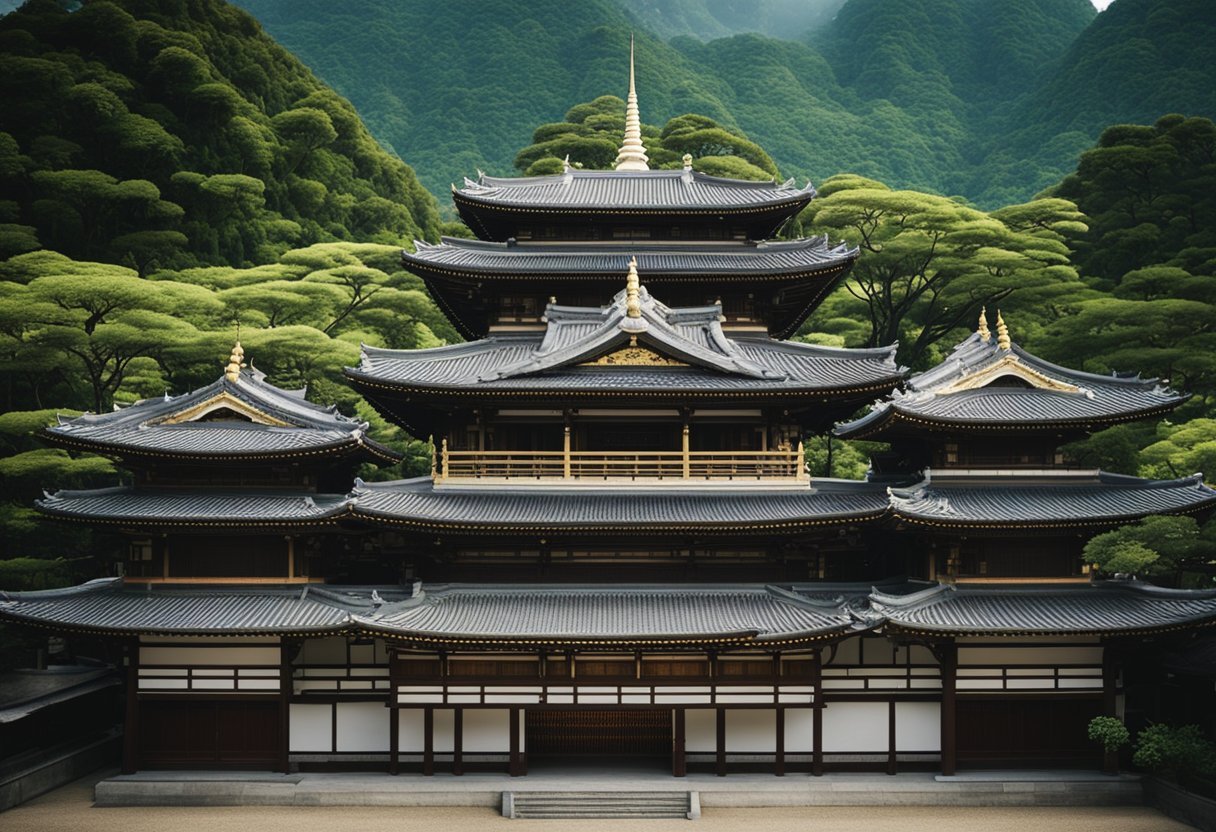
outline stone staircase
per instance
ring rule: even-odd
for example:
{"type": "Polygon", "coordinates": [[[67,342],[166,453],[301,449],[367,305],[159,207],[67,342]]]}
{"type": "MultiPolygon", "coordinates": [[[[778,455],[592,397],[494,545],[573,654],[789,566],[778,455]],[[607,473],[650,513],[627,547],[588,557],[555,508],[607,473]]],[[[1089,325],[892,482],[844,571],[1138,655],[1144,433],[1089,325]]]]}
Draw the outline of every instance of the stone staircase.
{"type": "Polygon", "coordinates": [[[699,792],[637,791],[611,791],[597,792],[575,791],[502,792],[502,813],[504,817],[524,819],[587,819],[591,818],[624,819],[686,818],[695,819],[700,817],[699,792]]]}

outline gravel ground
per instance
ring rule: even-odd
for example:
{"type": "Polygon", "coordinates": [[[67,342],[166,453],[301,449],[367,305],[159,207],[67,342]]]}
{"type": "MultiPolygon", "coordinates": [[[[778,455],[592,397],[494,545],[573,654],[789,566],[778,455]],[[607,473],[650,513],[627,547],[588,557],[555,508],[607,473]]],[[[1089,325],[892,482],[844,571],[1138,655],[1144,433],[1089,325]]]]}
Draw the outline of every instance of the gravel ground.
{"type": "Polygon", "coordinates": [[[939,808],[917,807],[830,807],[751,809],[705,809],[702,819],[694,823],[679,820],[601,821],[506,820],[493,810],[473,808],[355,807],[233,807],[211,808],[179,807],[94,808],[91,801],[96,775],[80,780],[0,815],[1,832],[178,832],[366,832],[383,829],[398,832],[481,832],[485,826],[508,832],[617,832],[634,828],[648,832],[820,832],[1076,832],[1183,832],[1192,829],[1151,809],[1136,807],[1088,808],[939,808]]]}

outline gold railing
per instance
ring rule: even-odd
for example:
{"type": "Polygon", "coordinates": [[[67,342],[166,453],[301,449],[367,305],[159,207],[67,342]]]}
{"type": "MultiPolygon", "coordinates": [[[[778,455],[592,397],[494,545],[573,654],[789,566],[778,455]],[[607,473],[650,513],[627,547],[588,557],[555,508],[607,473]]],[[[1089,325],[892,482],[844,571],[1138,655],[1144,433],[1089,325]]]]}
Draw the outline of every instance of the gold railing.
{"type": "Polygon", "coordinates": [[[545,480],[770,480],[809,481],[801,442],[796,449],[769,451],[501,451],[449,450],[444,442],[438,450],[434,475],[437,480],[522,479],[545,480]]]}

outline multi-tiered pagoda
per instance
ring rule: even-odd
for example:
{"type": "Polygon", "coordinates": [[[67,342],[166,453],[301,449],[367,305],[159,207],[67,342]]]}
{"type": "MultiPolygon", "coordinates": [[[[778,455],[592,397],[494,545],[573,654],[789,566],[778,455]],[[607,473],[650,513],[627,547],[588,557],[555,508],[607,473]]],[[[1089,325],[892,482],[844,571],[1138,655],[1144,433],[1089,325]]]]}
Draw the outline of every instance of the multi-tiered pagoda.
{"type": "Polygon", "coordinates": [[[1014,345],[1003,320],[981,326],[941,365],[907,380],[892,348],[840,349],[787,341],[859,254],[825,239],[771,240],[815,195],[811,187],[725,180],[692,169],[648,170],[631,77],[626,134],[616,170],[466,181],[453,200],[478,241],[447,239],[404,255],[468,343],[418,351],[367,349],[350,382],[387,417],[435,447],[431,474],[411,480],[351,483],[356,464],[396,461],[356,423],[269,384],[235,352],[221,380],[197,392],[73,420],[45,432],[51,443],[112,456],[135,473],[129,488],[53,493],[39,504],[50,516],[118,529],[131,541],[122,575],[69,589],[0,595],[0,619],[73,635],[120,640],[127,646],[126,768],[380,766],[391,772],[496,768],[516,775],[568,755],[666,759],[677,777],[692,768],[797,771],[1040,763],[1094,765],[1085,725],[1096,714],[1136,716],[1123,673],[1130,658],[1216,624],[1216,592],[1166,590],[1129,579],[1092,582],[1080,555],[1089,536],[1151,514],[1202,514],[1216,508],[1216,493],[1197,478],[1155,482],[1074,468],[1059,447],[1106,425],[1167,414],[1185,398],[1150,380],[1084,374],[1046,363],[1014,345]],[[891,443],[865,482],[810,478],[802,443],[826,432],[891,443]]]}

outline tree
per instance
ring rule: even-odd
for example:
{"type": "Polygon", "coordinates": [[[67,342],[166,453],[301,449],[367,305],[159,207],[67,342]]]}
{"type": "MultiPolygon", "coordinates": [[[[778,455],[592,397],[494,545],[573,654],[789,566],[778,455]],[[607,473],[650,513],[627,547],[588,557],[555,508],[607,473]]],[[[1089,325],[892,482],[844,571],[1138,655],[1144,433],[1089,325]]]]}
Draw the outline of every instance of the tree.
{"type": "Polygon", "coordinates": [[[1095,536],[1084,547],[1084,556],[1087,562],[1095,564],[1106,574],[1120,573],[1169,578],[1176,585],[1181,583],[1186,573],[1207,575],[1205,582],[1211,584],[1212,560],[1216,553],[1211,540],[1201,537],[1199,525],[1193,517],[1166,516],[1150,516],[1132,524],[1095,536]]]}

